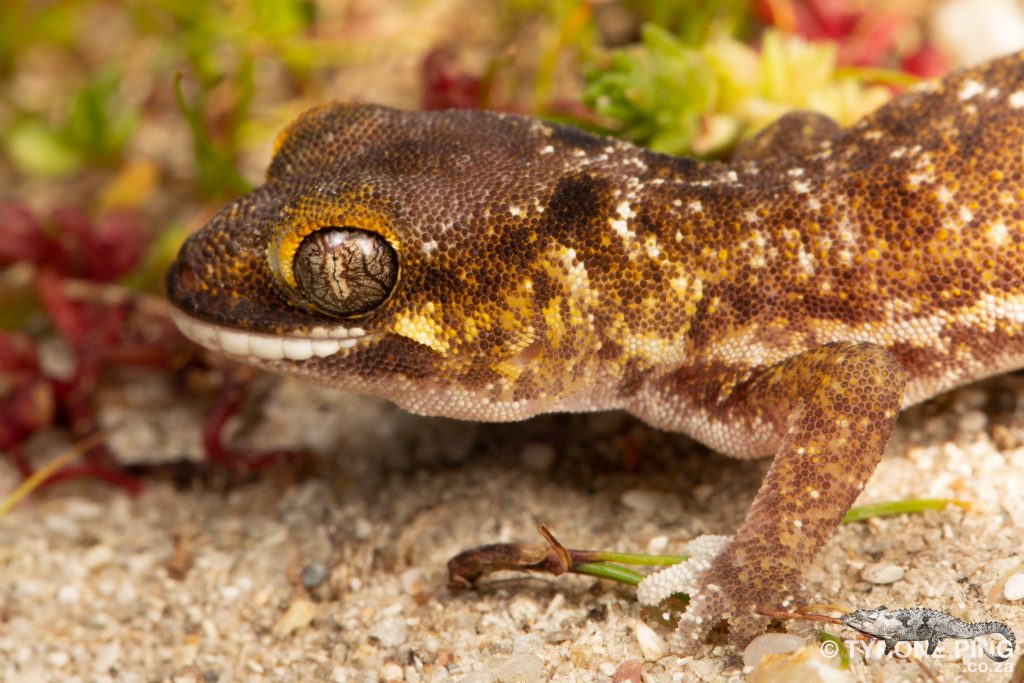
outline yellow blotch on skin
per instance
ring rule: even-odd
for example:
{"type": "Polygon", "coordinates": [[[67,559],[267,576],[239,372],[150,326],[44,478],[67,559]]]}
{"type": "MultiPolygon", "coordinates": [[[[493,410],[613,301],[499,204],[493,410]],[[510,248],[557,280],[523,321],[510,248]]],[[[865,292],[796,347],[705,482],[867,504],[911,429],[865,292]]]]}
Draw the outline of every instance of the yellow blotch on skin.
{"type": "Polygon", "coordinates": [[[492,365],[491,369],[510,382],[515,382],[526,368],[522,364],[512,361],[502,361],[492,365]]]}
{"type": "Polygon", "coordinates": [[[432,302],[426,305],[422,312],[409,312],[398,315],[395,320],[393,327],[393,332],[424,345],[438,353],[444,355],[448,353],[451,347],[450,342],[444,328],[439,321],[440,305],[432,302]]]}
{"type": "Polygon", "coordinates": [[[478,338],[482,330],[489,330],[492,326],[490,323],[490,317],[482,311],[467,317],[464,323],[462,337],[463,341],[467,343],[472,342],[478,338]]]}
{"type": "Polygon", "coordinates": [[[542,310],[542,312],[546,325],[547,335],[547,339],[552,349],[558,349],[560,345],[565,332],[564,326],[560,312],[560,306],[561,298],[556,296],[552,298],[542,310]]]}

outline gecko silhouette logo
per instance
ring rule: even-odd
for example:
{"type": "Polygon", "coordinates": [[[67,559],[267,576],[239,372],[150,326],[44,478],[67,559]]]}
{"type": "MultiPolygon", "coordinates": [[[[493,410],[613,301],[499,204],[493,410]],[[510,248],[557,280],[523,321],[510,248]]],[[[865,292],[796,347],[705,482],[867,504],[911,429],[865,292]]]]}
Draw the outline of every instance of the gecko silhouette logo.
{"type": "MultiPolygon", "coordinates": [[[[944,651],[958,657],[977,651],[978,646],[988,658],[998,663],[1006,662],[1013,654],[1015,647],[1015,634],[1005,623],[994,621],[972,623],[933,609],[924,608],[888,609],[883,605],[872,609],[858,609],[839,618],[843,624],[863,634],[879,639],[885,643],[884,655],[889,655],[896,649],[897,656],[918,655],[919,643],[926,643],[925,655],[934,655],[941,641],[948,639],[956,639],[952,647],[944,646],[944,651]],[[992,634],[1001,636],[993,650],[975,641],[977,637],[992,634]],[[897,645],[904,642],[911,645],[908,649],[897,649],[897,645]]],[[[835,643],[825,642],[822,646],[824,654],[832,657],[839,652],[835,643]],[[833,652],[825,652],[825,645],[832,645],[833,652]]]]}

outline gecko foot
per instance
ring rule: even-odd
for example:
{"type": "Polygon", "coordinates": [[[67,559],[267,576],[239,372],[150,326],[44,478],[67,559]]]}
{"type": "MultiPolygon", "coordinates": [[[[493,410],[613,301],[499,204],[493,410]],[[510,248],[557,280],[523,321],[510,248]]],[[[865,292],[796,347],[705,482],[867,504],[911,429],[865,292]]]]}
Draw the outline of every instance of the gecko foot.
{"type": "Polygon", "coordinates": [[[729,625],[729,643],[741,647],[765,631],[770,619],[757,613],[757,609],[790,609],[800,598],[799,573],[789,576],[769,576],[770,570],[752,582],[743,581],[736,568],[737,546],[732,536],[700,536],[687,545],[686,552],[691,556],[687,562],[672,566],[649,576],[638,587],[638,601],[645,605],[657,605],[675,593],[686,593],[691,598],[685,613],[680,617],[672,644],[678,655],[691,655],[698,649],[711,629],[724,619],[729,625]]]}

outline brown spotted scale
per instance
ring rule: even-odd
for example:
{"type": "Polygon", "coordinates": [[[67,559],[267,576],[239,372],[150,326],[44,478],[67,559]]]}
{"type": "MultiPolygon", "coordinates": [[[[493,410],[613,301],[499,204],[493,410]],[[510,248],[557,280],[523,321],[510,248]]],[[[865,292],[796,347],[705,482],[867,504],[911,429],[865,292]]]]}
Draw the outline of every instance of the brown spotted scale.
{"type": "Polygon", "coordinates": [[[228,205],[186,243],[168,277],[168,291],[179,327],[196,341],[256,365],[359,392],[381,395],[414,412],[490,421],[519,420],[541,412],[623,409],[662,429],[686,432],[721,452],[740,457],[775,456],[745,522],[709,563],[680,627],[681,648],[690,650],[719,619],[728,619],[733,642],[746,642],[765,625],[753,610],[788,608],[800,600],[801,576],[873,473],[902,408],[964,383],[1024,365],[1024,56],[1014,55],[917,87],[845,130],[818,116],[791,114],[753,140],[729,163],[707,163],[661,155],[626,144],[524,117],[477,111],[413,113],[378,106],[332,103],[308,111],[281,134],[265,185],[228,205]]]}

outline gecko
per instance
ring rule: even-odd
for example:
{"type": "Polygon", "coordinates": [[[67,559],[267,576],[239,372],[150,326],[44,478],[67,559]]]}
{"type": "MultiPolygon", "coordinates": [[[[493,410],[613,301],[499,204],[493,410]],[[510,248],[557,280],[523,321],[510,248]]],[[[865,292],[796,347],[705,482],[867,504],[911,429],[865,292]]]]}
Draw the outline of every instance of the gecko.
{"type": "MultiPolygon", "coordinates": [[[[388,399],[411,412],[481,421],[518,421],[540,413],[624,410],[659,429],[686,433],[719,452],[741,458],[774,458],[748,512],[733,535],[690,544],[707,552],[704,560],[688,562],[690,603],[678,623],[674,645],[680,653],[694,652],[712,627],[725,620],[731,642],[740,646],[762,632],[768,620],[757,611],[793,608],[805,599],[803,574],[872,476],[902,409],[957,386],[1024,366],[1024,63],[1022,52],[920,84],[845,129],[821,115],[791,114],[766,129],[724,163],[674,157],[534,118],[484,111],[413,112],[350,102],[323,103],[298,117],[278,136],[264,185],[228,204],[184,243],[166,278],[172,317],[184,334],[204,346],[269,370],[388,399]]],[[[677,586],[664,579],[661,594],[677,586]]]]}

